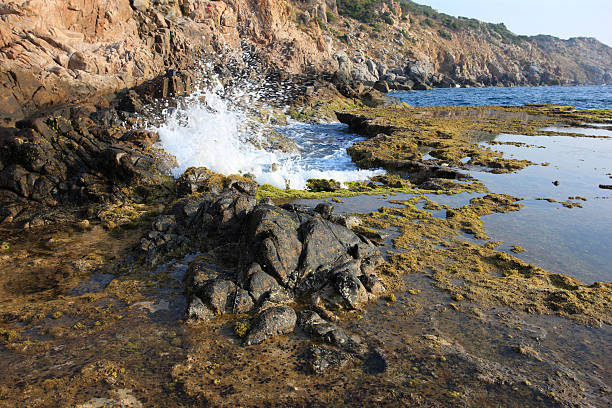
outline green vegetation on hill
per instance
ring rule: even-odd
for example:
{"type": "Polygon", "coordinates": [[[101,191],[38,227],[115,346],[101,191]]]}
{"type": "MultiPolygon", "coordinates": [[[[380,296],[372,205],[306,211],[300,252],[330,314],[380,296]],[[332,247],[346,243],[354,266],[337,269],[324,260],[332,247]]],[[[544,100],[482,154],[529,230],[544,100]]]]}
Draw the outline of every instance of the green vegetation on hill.
{"type": "Polygon", "coordinates": [[[337,3],[339,14],[366,23],[373,23],[380,20],[379,16],[375,13],[375,9],[381,5],[384,2],[380,0],[338,0],[337,3]]]}
{"type": "MultiPolygon", "coordinates": [[[[507,44],[513,44],[520,45],[526,39],[513,33],[503,24],[484,23],[474,19],[463,17],[455,17],[439,12],[431,7],[419,4],[409,0],[400,0],[400,5],[404,17],[408,17],[413,23],[417,23],[426,29],[431,28],[441,37],[448,40],[452,38],[451,33],[471,30],[480,31],[487,36],[498,41],[507,44]]],[[[389,3],[389,0],[337,0],[339,14],[367,24],[374,25],[381,22],[392,24],[393,22],[388,15],[381,15],[379,11],[384,3],[389,3]]]]}

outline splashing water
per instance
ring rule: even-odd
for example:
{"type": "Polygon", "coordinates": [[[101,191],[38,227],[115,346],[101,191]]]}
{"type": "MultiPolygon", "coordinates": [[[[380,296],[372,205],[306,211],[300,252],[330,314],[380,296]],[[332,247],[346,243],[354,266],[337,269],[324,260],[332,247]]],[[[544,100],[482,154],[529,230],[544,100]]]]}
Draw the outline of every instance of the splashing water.
{"type": "Polygon", "coordinates": [[[226,89],[218,83],[211,90],[197,91],[185,99],[177,109],[165,109],[163,124],[154,128],[160,137],[159,147],[176,157],[179,166],[172,171],[176,178],[190,167],[206,167],[215,172],[226,174],[251,174],[259,184],[270,184],[280,188],[304,189],[309,178],[332,178],[341,182],[365,180],[383,172],[379,170],[358,170],[346,152],[346,148],[356,141],[361,140],[358,136],[347,132],[345,126],[338,123],[310,125],[299,123],[293,123],[287,126],[273,128],[276,132],[294,140],[299,148],[300,153],[288,153],[257,148],[256,145],[265,145],[265,132],[271,128],[258,122],[240,106],[252,107],[258,96],[258,92],[248,87],[226,89]]]}

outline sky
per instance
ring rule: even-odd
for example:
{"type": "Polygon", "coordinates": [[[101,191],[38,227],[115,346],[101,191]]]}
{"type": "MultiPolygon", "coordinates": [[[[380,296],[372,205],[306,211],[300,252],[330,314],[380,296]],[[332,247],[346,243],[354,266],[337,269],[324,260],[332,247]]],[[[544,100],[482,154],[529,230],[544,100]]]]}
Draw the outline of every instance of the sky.
{"type": "Polygon", "coordinates": [[[493,23],[504,23],[513,32],[520,35],[528,35],[547,34],[566,39],[572,37],[593,37],[612,47],[612,0],[413,0],[417,3],[428,5],[440,12],[455,16],[463,16],[493,23]]]}

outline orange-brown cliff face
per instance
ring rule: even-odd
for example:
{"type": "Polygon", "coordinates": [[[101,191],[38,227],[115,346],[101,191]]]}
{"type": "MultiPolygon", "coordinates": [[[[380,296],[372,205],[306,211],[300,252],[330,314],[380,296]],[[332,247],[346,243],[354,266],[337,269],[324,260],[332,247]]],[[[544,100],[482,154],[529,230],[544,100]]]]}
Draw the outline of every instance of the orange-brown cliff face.
{"type": "Polygon", "coordinates": [[[131,87],[164,75],[168,70],[188,68],[205,59],[223,63],[230,68],[241,63],[244,49],[254,53],[269,67],[289,73],[318,72],[335,73],[338,80],[371,83],[385,79],[392,87],[424,89],[430,86],[599,83],[612,81],[612,49],[594,40],[580,39],[564,41],[548,37],[518,37],[499,25],[484,24],[474,20],[453,18],[404,0],[362,1],[370,7],[356,18],[372,18],[366,22],[351,18],[344,0],[57,0],[0,0],[0,120],[8,123],[55,104],[90,100],[131,87]]]}
{"type": "Polygon", "coordinates": [[[227,0],[221,1],[199,0],[59,0],[51,2],[44,0],[17,1],[1,0],[0,5],[0,116],[18,118],[56,103],[79,101],[131,87],[165,73],[167,69],[183,69],[204,58],[203,54],[217,56],[234,55],[240,58],[243,41],[249,42],[266,54],[270,62],[290,72],[301,72],[307,67],[318,69],[329,69],[330,63],[328,45],[323,42],[320,27],[298,28],[289,14],[294,11],[284,0],[227,0]]]}

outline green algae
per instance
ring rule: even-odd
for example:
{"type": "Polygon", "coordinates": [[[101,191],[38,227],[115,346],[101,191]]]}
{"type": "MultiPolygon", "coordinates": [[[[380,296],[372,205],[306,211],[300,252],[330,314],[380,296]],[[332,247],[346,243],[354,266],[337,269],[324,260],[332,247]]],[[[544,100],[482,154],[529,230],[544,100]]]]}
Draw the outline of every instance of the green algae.
{"type": "Polygon", "coordinates": [[[417,208],[417,204],[431,199],[421,196],[402,202],[404,206],[399,208],[383,208],[361,217],[365,228],[384,230],[397,229],[400,235],[393,240],[395,251],[388,252],[388,264],[384,267],[388,274],[423,273],[428,275],[436,286],[449,292],[455,301],[464,299],[482,305],[503,304],[529,313],[562,315],[587,325],[595,326],[612,323],[612,283],[597,283],[589,286],[570,276],[551,273],[508,254],[494,249],[499,243],[478,244],[464,240],[460,233],[471,233],[476,238],[486,238],[480,217],[493,212],[517,211],[521,206],[515,198],[505,195],[490,195],[471,199],[470,204],[459,209],[446,209],[454,214],[445,218],[434,218],[429,210],[417,208]]]}
{"type": "Polygon", "coordinates": [[[341,183],[335,180],[331,179],[308,179],[307,182],[307,189],[312,192],[334,192],[341,189],[341,183]]]}
{"type": "Polygon", "coordinates": [[[578,111],[571,107],[553,106],[502,107],[496,106],[474,107],[439,107],[417,108],[401,106],[378,108],[363,108],[337,114],[342,122],[349,124],[354,131],[366,135],[371,138],[355,144],[347,150],[355,163],[362,168],[382,167],[390,170],[405,169],[412,170],[427,152],[433,158],[428,161],[458,168],[468,168],[468,166],[481,166],[495,173],[506,173],[516,171],[533,164],[529,161],[503,157],[503,154],[478,143],[481,142],[492,142],[496,135],[503,133],[526,135],[550,135],[584,137],[586,135],[542,130],[546,127],[558,125],[572,125],[576,123],[607,122],[612,115],[612,111],[578,111]]]}
{"type": "Polygon", "coordinates": [[[333,191],[314,191],[291,189],[281,189],[268,184],[260,185],[257,194],[258,200],[267,198],[278,201],[297,199],[330,199],[342,197],[355,197],[361,195],[371,195],[422,194],[451,195],[469,192],[486,192],[486,188],[481,183],[475,182],[469,184],[452,182],[447,187],[449,188],[438,190],[430,190],[416,187],[412,187],[408,181],[404,187],[391,187],[380,184],[369,185],[364,182],[350,182],[345,184],[345,188],[340,189],[333,191]]]}
{"type": "Polygon", "coordinates": [[[237,337],[241,339],[245,338],[251,328],[250,322],[247,320],[243,321],[239,321],[235,322],[233,330],[237,337]]]}

